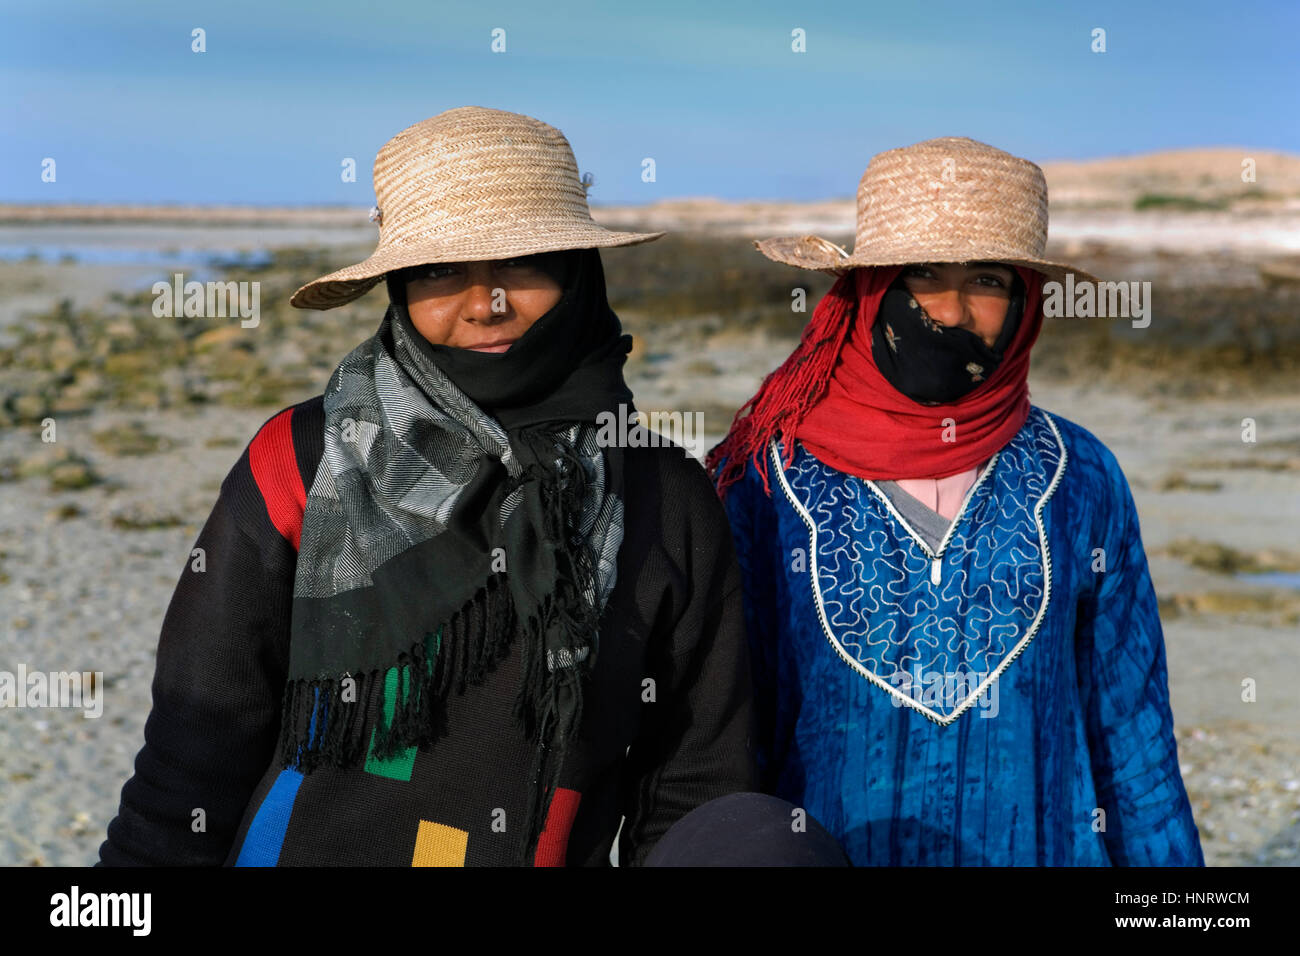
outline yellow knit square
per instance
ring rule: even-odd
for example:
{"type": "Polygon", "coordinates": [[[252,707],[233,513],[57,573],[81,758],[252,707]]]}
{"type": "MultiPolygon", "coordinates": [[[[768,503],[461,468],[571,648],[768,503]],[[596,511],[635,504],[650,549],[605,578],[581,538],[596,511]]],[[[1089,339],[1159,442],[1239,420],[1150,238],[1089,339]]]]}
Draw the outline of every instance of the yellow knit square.
{"type": "Polygon", "coordinates": [[[412,867],[464,867],[469,832],[460,829],[420,819],[412,861],[412,867]]]}

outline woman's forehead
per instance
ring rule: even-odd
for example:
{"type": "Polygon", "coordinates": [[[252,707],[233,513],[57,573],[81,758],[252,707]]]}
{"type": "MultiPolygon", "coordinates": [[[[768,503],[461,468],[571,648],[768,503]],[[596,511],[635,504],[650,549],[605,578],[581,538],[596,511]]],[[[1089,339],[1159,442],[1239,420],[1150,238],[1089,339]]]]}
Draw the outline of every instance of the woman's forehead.
{"type": "Polygon", "coordinates": [[[1014,268],[1013,264],[989,260],[979,260],[981,261],[959,262],[931,262],[915,263],[918,265],[923,265],[927,267],[953,267],[982,268],[998,268],[1013,272],[1014,268]]]}

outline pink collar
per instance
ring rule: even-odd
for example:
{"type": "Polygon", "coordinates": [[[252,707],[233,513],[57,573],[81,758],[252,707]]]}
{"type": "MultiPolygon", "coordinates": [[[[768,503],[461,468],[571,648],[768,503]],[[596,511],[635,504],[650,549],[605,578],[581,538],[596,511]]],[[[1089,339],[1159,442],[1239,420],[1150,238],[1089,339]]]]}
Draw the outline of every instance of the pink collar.
{"type": "Polygon", "coordinates": [[[987,463],[987,459],[978,465],[958,474],[942,478],[922,478],[898,479],[897,484],[901,489],[950,521],[954,519],[967,493],[977,480],[980,472],[987,463]]]}

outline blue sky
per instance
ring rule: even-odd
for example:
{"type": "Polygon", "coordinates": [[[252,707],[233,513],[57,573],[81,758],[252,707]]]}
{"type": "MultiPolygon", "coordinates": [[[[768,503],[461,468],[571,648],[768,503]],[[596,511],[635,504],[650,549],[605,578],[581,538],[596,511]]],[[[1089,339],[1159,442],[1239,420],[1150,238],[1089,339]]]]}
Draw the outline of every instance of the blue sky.
{"type": "Polygon", "coordinates": [[[1300,70],[1294,50],[1300,27],[1298,2],[892,2],[596,3],[534,2],[248,2],[241,0],[82,2],[2,0],[0,9],[0,201],[372,204],[371,165],[381,143],[406,126],[453,106],[481,105],[528,113],[559,127],[573,144],[580,169],[594,173],[593,203],[637,203],[684,196],[811,199],[850,195],[872,153],[940,135],[968,135],[1040,162],[1215,145],[1300,152],[1300,70]],[[340,181],[342,158],[357,160],[357,183],[340,181]],[[1091,30],[1106,29],[1107,53],[1091,52],[1091,30]],[[57,161],[57,183],[40,181],[45,156],[57,161]],[[641,182],[642,158],[656,160],[657,182],[641,182]],[[794,28],[806,30],[807,53],[790,51],[794,28]],[[192,53],[194,27],[206,30],[207,53],[192,53]],[[491,52],[492,29],[505,29],[506,53],[491,52]]]}

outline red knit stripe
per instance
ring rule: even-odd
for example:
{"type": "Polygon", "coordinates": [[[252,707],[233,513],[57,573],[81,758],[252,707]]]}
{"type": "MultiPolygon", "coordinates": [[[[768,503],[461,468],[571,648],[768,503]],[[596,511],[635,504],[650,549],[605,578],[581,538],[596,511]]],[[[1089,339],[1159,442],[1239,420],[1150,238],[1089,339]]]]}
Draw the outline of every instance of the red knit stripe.
{"type": "Polygon", "coordinates": [[[306,501],[306,494],[298,467],[293,443],[291,424],[293,408],[280,412],[264,425],[250,444],[250,466],[272,522],[285,538],[298,550],[306,501]]]}
{"type": "Polygon", "coordinates": [[[562,867],[566,865],[567,843],[581,797],[581,792],[557,786],[548,812],[545,828],[539,837],[534,859],[534,867],[562,867]]]}

